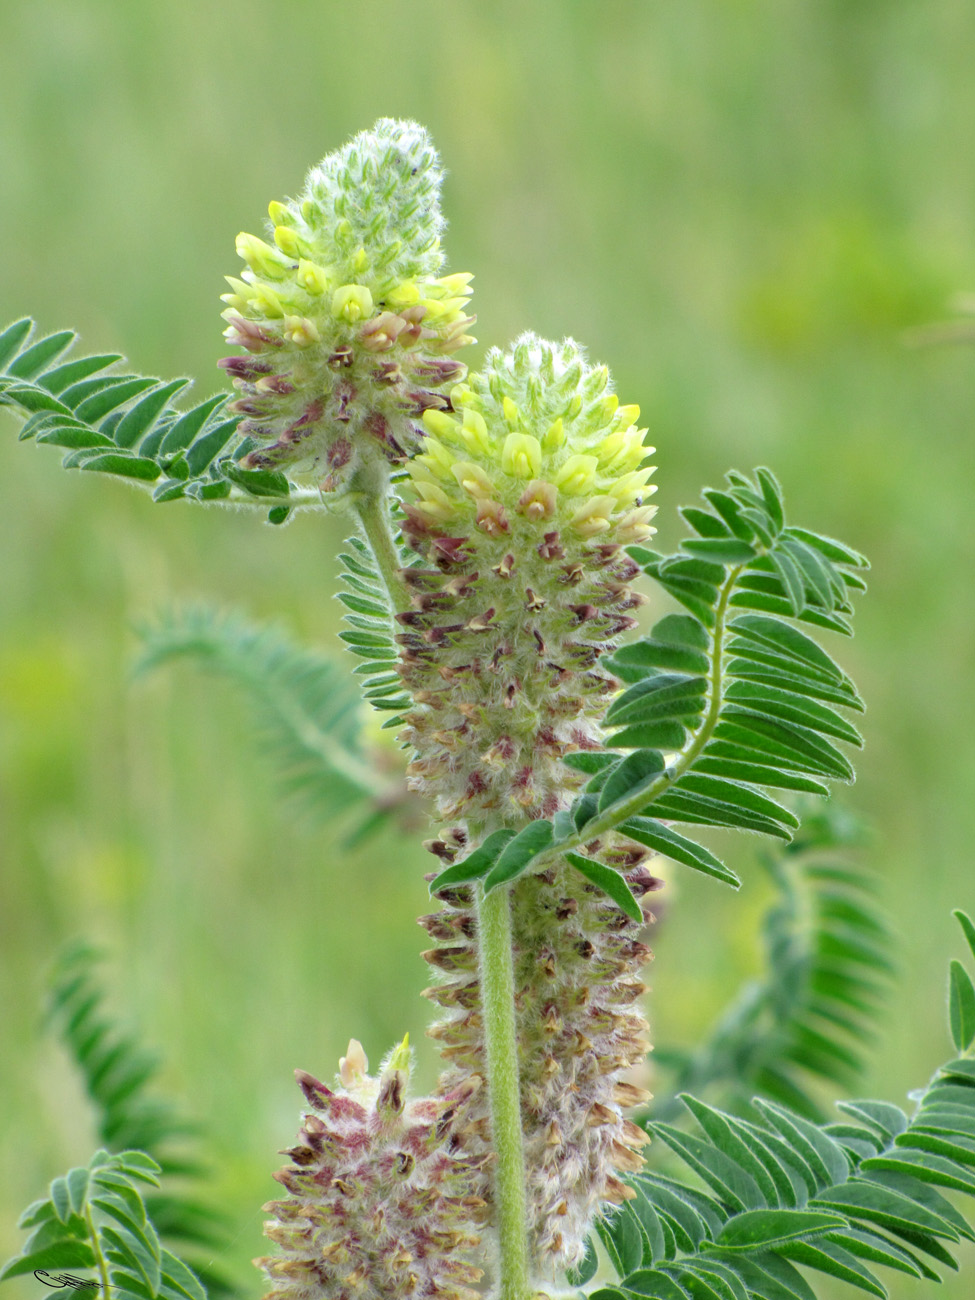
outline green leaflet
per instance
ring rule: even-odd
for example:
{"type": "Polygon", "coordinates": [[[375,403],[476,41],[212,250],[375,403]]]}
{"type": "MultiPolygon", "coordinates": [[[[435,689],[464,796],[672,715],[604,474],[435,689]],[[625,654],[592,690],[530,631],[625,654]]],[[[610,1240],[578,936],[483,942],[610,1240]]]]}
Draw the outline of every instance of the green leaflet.
{"type": "MultiPolygon", "coordinates": [[[[865,1046],[890,977],[892,937],[872,895],[873,883],[840,855],[859,832],[839,810],[827,805],[817,815],[806,810],[801,838],[759,855],[777,893],[762,922],[763,965],[717,1016],[713,1029],[695,1050],[658,1043],[655,1055],[663,1076],[656,1089],[655,1114],[668,1119],[677,1113],[677,1094],[703,1092],[741,1108],[756,1091],[813,1119],[822,1117],[812,1085],[817,1080],[835,1080],[845,1087],[854,1085],[862,1067],[865,1046]]],[[[632,818],[619,830],[676,860],[692,841],[684,841],[676,851],[667,847],[667,838],[678,833],[649,818],[632,818]]],[[[889,1123],[907,1120],[895,1106],[875,1112],[889,1123]]],[[[722,863],[702,862],[698,868],[719,876],[722,863]]],[[[869,1123],[866,1113],[848,1112],[860,1123],[869,1123]]]]}
{"type": "Polygon", "coordinates": [[[793,1265],[816,1270],[883,1299],[888,1291],[872,1270],[877,1265],[933,1281],[939,1277],[923,1257],[954,1267],[951,1243],[975,1237],[965,1219],[937,1188],[975,1197],[975,1063],[965,1056],[942,1067],[922,1093],[911,1119],[889,1102],[843,1102],[842,1109],[855,1123],[817,1124],[785,1106],[754,1098],[755,1120],[744,1120],[686,1095],[682,1100],[698,1124],[699,1135],[658,1121],[649,1127],[709,1188],[710,1196],[648,1170],[633,1178],[640,1195],[626,1207],[642,1227],[651,1252],[637,1260],[635,1247],[625,1251],[618,1241],[614,1259],[628,1259],[634,1272],[621,1274],[620,1287],[629,1294],[670,1295],[666,1279],[690,1295],[746,1296],[746,1300],[812,1299],[813,1293],[793,1265]],[[951,1135],[951,1124],[974,1136],[951,1135]]]}
{"type": "MultiPolygon", "coordinates": [[[[632,751],[613,765],[587,757],[568,761],[592,777],[570,812],[577,832],[565,838],[534,831],[538,857],[559,848],[570,851],[642,813],[657,824],[743,829],[787,841],[799,824],[792,811],[766,793],[773,788],[822,795],[829,780],[853,780],[853,766],[835,742],[859,745],[862,739],[839,709],[863,707],[853,685],[820,645],[794,624],[804,621],[845,631],[850,608],[846,596],[852,574],[866,563],[855,552],[785,525],[780,488],[766,469],[751,478],[729,472],[728,489],[703,493],[710,510],[691,507],[684,515],[701,536],[669,558],[640,545],[628,548],[633,560],[691,612],[662,618],[648,636],[620,649],[607,662],[628,685],[610,704],[605,717],[611,751],[632,751]],[[776,576],[777,555],[790,580],[776,576]]],[[[811,1031],[793,1047],[796,1062],[834,1057],[833,1075],[849,1067],[853,1058],[811,1031]]],[[[729,870],[684,835],[670,841],[675,859],[730,881],[729,870]]],[[[667,837],[657,831],[653,848],[667,837]]],[[[531,857],[518,870],[532,869],[531,857]]],[[[819,972],[828,986],[830,972],[819,972]]]]}
{"type": "Polygon", "coordinates": [[[158,485],[152,494],[157,503],[186,498],[202,501],[232,501],[270,509],[269,520],[280,524],[287,516],[277,502],[289,496],[294,506],[322,507],[317,491],[294,488],[282,474],[241,469],[235,462],[248,448],[237,432],[239,416],[226,417],[227,394],[219,394],[183,412],[173,404],[187,391],[188,379],[166,381],[118,372],[119,354],[105,354],[62,360],[77,338],[71,331],[62,331],[34,341],[34,322],[23,319],[0,333],[0,402],[28,417],[20,436],[66,448],[65,467],[121,477],[137,483],[158,485]]]}
{"type": "MultiPolygon", "coordinates": [[[[278,768],[282,787],[310,809],[330,817],[349,813],[360,829],[379,812],[373,830],[395,814],[403,799],[393,783],[378,779],[363,743],[358,698],[339,666],[321,653],[297,647],[279,628],[252,625],[239,615],[202,606],[170,611],[154,625],[140,628],[144,649],[136,670],[140,673],[186,659],[214,674],[231,679],[244,693],[258,730],[278,768]]],[[[407,703],[401,689],[389,690],[389,680],[372,675],[366,684],[373,707],[398,709],[407,703]]],[[[370,644],[370,660],[377,647],[370,644]]]]}
{"type": "Polygon", "coordinates": [[[620,873],[605,865],[569,851],[565,856],[567,861],[586,878],[596,885],[619,906],[622,911],[637,923],[642,923],[644,918],[639,904],[630,890],[625,879],[620,873]]]}
{"type": "Polygon", "coordinates": [[[487,836],[484,841],[463,860],[447,868],[436,876],[430,885],[430,893],[434,895],[442,888],[469,882],[486,876],[491,870],[505,846],[513,839],[515,831],[507,829],[500,829],[487,836]]]}
{"type": "Polygon", "coordinates": [[[8,1261],[0,1272],[0,1280],[41,1270],[94,1269],[99,1254],[107,1263],[110,1283],[122,1294],[132,1292],[149,1300],[206,1300],[206,1294],[194,1271],[162,1246],[146,1210],[143,1186],[159,1186],[160,1165],[140,1151],[124,1151],[113,1155],[100,1149],[85,1168],[76,1168],[51,1183],[47,1198],[35,1202],[21,1220],[21,1227],[33,1228],[19,1255],[8,1261]]]}
{"type": "Polygon", "coordinates": [[[489,892],[500,885],[510,882],[523,872],[531,860],[553,844],[553,828],[551,822],[542,820],[531,822],[511,838],[502,849],[496,861],[484,880],[485,892],[489,892]]]}
{"type": "MultiPolygon", "coordinates": [[[[129,1037],[123,1036],[104,1012],[102,992],[93,975],[99,954],[83,944],[66,951],[58,964],[50,991],[48,1014],[71,1055],[93,1106],[100,1140],[118,1153],[86,1168],[76,1168],[52,1183],[47,1201],[36,1202],[22,1218],[21,1227],[44,1225],[53,1213],[62,1224],[86,1227],[77,1217],[88,1203],[97,1211],[106,1228],[123,1234],[113,1247],[126,1268],[134,1267],[151,1295],[155,1295],[142,1270],[162,1267],[159,1242],[147,1220],[156,1219],[165,1237],[185,1249],[194,1244],[205,1249],[198,1262],[193,1253],[190,1260],[214,1299],[231,1295],[235,1285],[219,1266],[206,1262],[227,1239],[227,1225],[221,1213],[193,1194],[188,1183],[207,1171],[188,1142],[194,1127],[170,1104],[147,1091],[158,1067],[157,1060],[129,1037]],[[142,1193],[139,1182],[157,1187],[160,1175],[182,1179],[182,1186],[142,1193]],[[147,1254],[138,1268],[140,1252],[147,1254]]],[[[185,1271],[199,1289],[196,1273],[185,1271]]],[[[190,1287],[189,1300],[197,1300],[190,1287]]]]}
{"type": "Polygon", "coordinates": [[[960,962],[952,960],[949,969],[949,1022],[952,1039],[959,1052],[965,1051],[975,1040],[975,989],[967,972],[960,962]]]}

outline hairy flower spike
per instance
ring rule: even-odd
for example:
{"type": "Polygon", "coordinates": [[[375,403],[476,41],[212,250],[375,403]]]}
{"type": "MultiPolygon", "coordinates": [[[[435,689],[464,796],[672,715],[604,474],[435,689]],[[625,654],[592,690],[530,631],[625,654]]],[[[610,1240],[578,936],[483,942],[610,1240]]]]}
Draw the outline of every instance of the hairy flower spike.
{"type": "Polygon", "coordinates": [[[440,816],[519,825],[525,816],[550,815],[577,781],[560,763],[562,753],[596,743],[595,718],[603,711],[612,680],[591,670],[600,654],[615,645],[639,599],[624,585],[635,571],[620,544],[644,540],[653,532],[645,432],[634,425],[639,408],[617,404],[604,367],[590,367],[576,343],[550,344],[526,334],[509,353],[489,352],[484,371],[450,393],[455,414],[431,409],[423,417],[429,435],[423,452],[411,462],[404,534],[435,566],[415,594],[416,614],[403,615],[404,679],[430,703],[410,715],[418,758],[412,778],[435,798],[440,816]],[[511,747],[511,760],[498,768],[484,758],[504,735],[511,747]],[[573,609],[590,608],[582,633],[573,609]],[[435,661],[420,651],[424,641],[438,647],[435,661]],[[482,621],[487,608],[494,610],[489,629],[482,621]],[[550,743],[538,745],[539,733],[552,736],[550,743]]]}
{"type": "MultiPolygon", "coordinates": [[[[598,671],[598,660],[632,624],[639,598],[626,587],[637,570],[622,547],[652,534],[648,454],[636,407],[619,405],[604,367],[591,367],[576,343],[549,344],[528,334],[509,353],[490,352],[484,371],[452,389],[453,414],[432,410],[423,418],[430,435],[424,452],[410,463],[404,533],[428,565],[408,570],[414,608],[400,615],[401,673],[416,703],[408,718],[415,755],[410,768],[412,784],[432,798],[443,821],[459,819],[479,835],[564,810],[584,779],[561,760],[567,753],[600,745],[599,718],[616,680],[598,671]]],[[[516,1012],[531,1251],[536,1272],[544,1278],[580,1261],[595,1213],[627,1195],[618,1175],[638,1167],[643,1136],[621,1113],[638,1092],[621,1076],[646,1053],[648,1027],[635,1003],[643,989],[637,973],[650,954],[637,936],[641,928],[564,862],[522,877],[511,886],[516,1012]]],[[[427,995],[448,1014],[434,1029],[449,1067],[440,1085],[449,1094],[485,1067],[474,915],[467,890],[441,894],[446,911],[424,922],[439,945],[426,955],[441,980],[427,995]]],[[[638,897],[650,887],[650,874],[610,839],[586,852],[623,872],[638,897]]],[[[471,1140],[491,1149],[487,1102],[476,1096],[467,1109],[471,1140]]]]}
{"type": "Polygon", "coordinates": [[[385,1300],[399,1295],[441,1300],[475,1300],[481,1271],[471,1262],[487,1206],[476,1190],[488,1156],[471,1156],[457,1125],[458,1108],[478,1091],[480,1080],[469,1075],[454,1092],[436,1099],[406,1100],[410,1058],[407,1040],[392,1052],[378,1078],[371,1078],[361,1045],[353,1039],[340,1067],[340,1088],[333,1090],[302,1070],[296,1075],[309,1106],[295,1145],[286,1152],[293,1162],[275,1175],[289,1195],[263,1207],[275,1216],[265,1224],[265,1235],[281,1247],[281,1253],[255,1261],[272,1283],[267,1300],[385,1300]]]}
{"type": "Polygon", "coordinates": [[[418,422],[424,412],[449,409],[448,392],[466,372],[451,354],[471,340],[466,331],[473,319],[465,314],[471,275],[442,275],[439,159],[425,131],[414,122],[383,119],[311,170],[299,201],[269,204],[272,243],[245,232],[237,237],[237,252],[247,266],[240,278],[228,277],[226,339],[258,357],[274,384],[257,384],[233,357],[221,362],[242,396],[235,408],[246,417],[240,429],[257,444],[242,461],[246,468],[317,474],[326,491],[341,490],[355,474],[362,457],[380,455],[397,464],[418,449],[424,432],[418,422]],[[338,438],[351,442],[353,453],[337,462],[332,451],[338,438]]]}

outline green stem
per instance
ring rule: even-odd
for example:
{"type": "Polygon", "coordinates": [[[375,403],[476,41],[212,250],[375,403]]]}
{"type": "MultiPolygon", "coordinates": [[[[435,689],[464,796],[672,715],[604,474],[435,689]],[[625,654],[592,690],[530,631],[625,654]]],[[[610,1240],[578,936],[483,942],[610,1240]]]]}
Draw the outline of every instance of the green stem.
{"type": "Polygon", "coordinates": [[[368,543],[394,612],[403,613],[411,607],[409,591],[400,575],[403,564],[395,541],[390,515],[389,470],[385,460],[366,461],[353,479],[350,503],[368,543]]]}
{"type": "Polygon", "coordinates": [[[529,1289],[527,1213],[520,1090],[514,999],[514,980],[509,888],[498,888],[485,896],[479,889],[477,901],[481,1000],[484,1022],[493,1147],[496,1154],[495,1189],[500,1255],[500,1300],[527,1300],[529,1289]]]}
{"type": "Polygon", "coordinates": [[[90,1205],[86,1203],[84,1209],[84,1215],[93,1252],[95,1256],[101,1280],[101,1295],[100,1300],[111,1300],[111,1288],[107,1262],[102,1252],[97,1232],[93,1220],[90,1205]]]}

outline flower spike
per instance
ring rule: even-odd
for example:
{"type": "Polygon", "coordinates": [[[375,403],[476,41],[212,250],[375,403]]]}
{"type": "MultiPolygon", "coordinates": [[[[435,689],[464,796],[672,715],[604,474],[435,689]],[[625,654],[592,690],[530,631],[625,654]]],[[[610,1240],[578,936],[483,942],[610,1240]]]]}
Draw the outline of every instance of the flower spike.
{"type": "Polygon", "coordinates": [[[293,1162],[275,1175],[289,1195],[263,1207],[275,1216],[265,1224],[265,1235],[281,1247],[281,1253],[254,1261],[272,1283],[266,1300],[386,1300],[410,1296],[430,1300],[476,1300],[481,1270],[471,1262],[487,1206],[475,1193],[475,1177],[485,1160],[468,1155],[456,1118],[458,1110],[480,1087],[480,1079],[469,1078],[454,1094],[435,1099],[407,1100],[411,1058],[407,1038],[390,1054],[377,1077],[370,1077],[362,1045],[353,1040],[340,1064],[338,1086],[334,1090],[302,1070],[295,1073],[309,1106],[295,1144],[285,1152],[293,1162]]]}
{"type": "Polygon", "coordinates": [[[235,409],[246,417],[240,430],[255,443],[242,462],[246,468],[315,474],[326,492],[346,487],[365,454],[400,463],[417,449],[423,437],[422,413],[450,408],[446,393],[467,371],[452,354],[469,341],[469,274],[442,275],[439,159],[425,131],[414,122],[383,119],[311,170],[299,200],[271,203],[269,240],[241,232],[236,249],[246,266],[240,278],[228,277],[231,292],[224,295],[227,340],[245,349],[251,359],[232,357],[221,362],[241,395],[235,409]]]}

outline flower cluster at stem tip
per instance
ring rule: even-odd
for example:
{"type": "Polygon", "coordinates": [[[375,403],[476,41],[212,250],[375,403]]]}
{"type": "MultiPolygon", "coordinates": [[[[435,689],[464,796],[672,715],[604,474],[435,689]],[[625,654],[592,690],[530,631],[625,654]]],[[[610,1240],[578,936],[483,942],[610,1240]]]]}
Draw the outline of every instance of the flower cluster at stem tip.
{"type": "Polygon", "coordinates": [[[380,454],[395,464],[417,450],[424,431],[417,423],[425,411],[450,408],[444,389],[462,377],[467,368],[451,354],[471,340],[466,331],[473,319],[465,314],[471,275],[444,274],[440,238],[444,225],[438,200],[443,171],[427,134],[417,123],[383,119],[309,172],[303,195],[295,201],[270,203],[270,242],[244,232],[237,237],[237,250],[247,269],[228,280],[225,338],[248,353],[221,361],[241,395],[234,408],[245,417],[240,429],[254,444],[242,462],[247,468],[316,474],[325,491],[339,491],[353,477],[363,458],[380,454]]]}
{"type": "Polygon", "coordinates": [[[656,489],[648,484],[654,468],[645,463],[652,450],[643,443],[648,430],[637,427],[639,406],[622,406],[610,387],[607,367],[587,365],[582,348],[571,339],[558,346],[526,333],[508,353],[493,348],[486,358],[484,371],[451,388],[452,414],[431,409],[423,417],[428,434],[421,453],[410,462],[411,487],[417,499],[407,510],[413,533],[445,532],[471,524],[490,537],[564,530],[579,540],[605,536],[618,543],[641,542],[653,534],[649,522],[656,510],[643,502],[656,489]]]}

